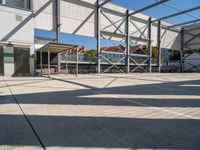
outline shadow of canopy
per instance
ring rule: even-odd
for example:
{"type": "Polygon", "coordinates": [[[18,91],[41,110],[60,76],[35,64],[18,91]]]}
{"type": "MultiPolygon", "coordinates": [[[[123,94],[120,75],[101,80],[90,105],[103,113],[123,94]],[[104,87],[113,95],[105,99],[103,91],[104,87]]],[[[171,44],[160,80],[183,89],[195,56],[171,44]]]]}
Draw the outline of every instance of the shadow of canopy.
{"type": "MultiPolygon", "coordinates": [[[[139,118],[135,117],[122,116],[114,115],[117,117],[109,116],[94,116],[88,113],[87,116],[65,114],[60,113],[60,115],[52,114],[50,109],[54,109],[54,107],[48,108],[47,111],[39,113],[37,116],[35,112],[39,110],[40,104],[57,104],[61,107],[64,105],[71,105],[76,109],[75,105],[110,106],[119,106],[140,107],[147,110],[152,106],[161,107],[192,107],[190,111],[196,108],[200,107],[200,99],[192,97],[198,97],[200,94],[198,85],[200,85],[200,81],[196,80],[176,82],[169,82],[137,85],[113,87],[99,88],[93,86],[77,80],[51,78],[51,80],[56,80],[61,83],[63,82],[83,87],[85,89],[67,90],[67,86],[65,91],[43,92],[23,94],[15,94],[15,97],[26,113],[25,117],[14,112],[10,112],[10,115],[5,113],[0,115],[0,145],[15,146],[33,146],[40,147],[40,144],[26,121],[26,116],[37,133],[45,147],[68,148],[89,148],[132,149],[200,149],[200,120],[181,116],[179,119],[173,114],[164,114],[167,112],[162,112],[160,118],[140,116],[139,118]],[[107,96],[99,97],[95,95],[102,95],[102,94],[113,95],[119,94],[123,96],[128,95],[132,97],[124,99],[116,96],[112,97],[107,96]],[[169,95],[178,96],[172,99],[166,97],[169,95]],[[36,106],[22,104],[39,104],[36,106]],[[30,110],[33,106],[37,110],[30,110]],[[153,98],[153,96],[158,96],[161,98],[153,98]],[[167,117],[163,117],[162,115],[168,115],[167,117]],[[134,98],[135,94],[138,97],[134,98]],[[191,95],[191,98],[186,97],[191,95]],[[43,114],[47,112],[49,114],[43,114]]],[[[32,83],[27,80],[23,85],[23,83],[10,85],[11,89],[12,87],[30,88],[33,86],[38,86],[38,88],[46,88],[39,84],[43,81],[41,80],[36,81],[38,85],[32,83]]],[[[1,101],[4,97],[0,97],[0,104],[11,104],[16,102],[9,100],[1,101]]],[[[153,112],[155,117],[158,113],[153,112]]],[[[125,110],[124,108],[119,111],[125,110]]],[[[49,81],[45,79],[44,81],[49,81]]],[[[120,112],[112,112],[116,113],[120,112]]]]}
{"type": "MultiPolygon", "coordinates": [[[[158,149],[200,149],[200,120],[174,119],[146,119],[124,118],[96,117],[84,117],[46,116],[38,116],[32,115],[28,117],[46,147],[66,147],[64,148],[72,147],[76,148],[80,147],[95,148],[129,148],[133,149],[137,148],[158,149]]],[[[31,139],[30,135],[27,135],[27,130],[24,126],[20,120],[21,115],[1,115],[0,120],[1,128],[1,137],[4,137],[4,140],[0,139],[0,145],[10,145],[10,139],[17,137],[26,137],[31,139]],[[7,132],[12,131],[14,132],[7,132]]],[[[25,146],[40,146],[38,142],[34,142],[34,140],[26,140],[24,138],[16,140],[12,145],[25,146]]]]}
{"type": "MultiPolygon", "coordinates": [[[[200,81],[198,80],[187,81],[150,84],[139,85],[127,86],[116,87],[100,88],[93,87],[89,85],[82,84],[72,80],[68,80],[52,78],[52,80],[56,80],[84,87],[88,89],[73,90],[65,91],[46,92],[23,94],[17,94],[15,95],[18,100],[20,104],[48,104],[71,105],[94,105],[117,106],[142,106],[137,102],[141,103],[146,104],[146,106],[167,107],[200,107],[200,99],[197,98],[200,94],[200,90],[199,87],[181,86],[182,85],[200,85],[200,81]],[[122,100],[118,95],[122,97],[126,95],[130,95],[130,97],[126,98],[128,101],[122,100]],[[168,96],[175,95],[176,97],[172,99],[168,96]],[[97,97],[102,94],[106,94],[107,96],[97,97]],[[109,97],[109,95],[117,95],[114,97],[109,97]],[[186,97],[189,95],[191,98],[186,97]],[[156,98],[155,96],[160,96],[156,98]]],[[[20,87],[31,87],[33,86],[24,84],[19,84],[20,87]]],[[[0,103],[14,103],[11,101],[3,101],[0,103]]],[[[39,84],[33,87],[37,87],[42,88],[39,84]]],[[[14,86],[18,86],[16,83],[14,86]]],[[[38,82],[41,83],[40,79],[38,82]]],[[[145,107],[143,104],[142,107],[145,107]]]]}

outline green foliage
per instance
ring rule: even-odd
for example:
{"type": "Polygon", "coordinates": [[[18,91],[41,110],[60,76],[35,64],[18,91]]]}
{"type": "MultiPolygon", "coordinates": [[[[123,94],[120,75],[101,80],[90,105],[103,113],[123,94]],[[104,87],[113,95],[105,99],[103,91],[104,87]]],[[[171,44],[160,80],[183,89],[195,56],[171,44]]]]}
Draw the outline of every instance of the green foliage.
{"type": "Polygon", "coordinates": [[[88,62],[95,62],[97,58],[97,51],[94,49],[90,50],[89,50],[85,52],[83,61],[88,62]]]}
{"type": "MultiPolygon", "coordinates": [[[[158,60],[158,48],[156,47],[152,47],[152,57],[153,61],[157,62],[158,60]]],[[[149,54],[149,49],[147,49],[149,48],[145,49],[146,53],[149,54]]]]}
{"type": "MultiPolygon", "coordinates": [[[[152,57],[155,62],[158,62],[158,56],[159,58],[158,54],[159,56],[158,48],[156,47],[152,47],[152,57]]],[[[162,58],[161,57],[161,59],[162,59],[162,58]]]]}

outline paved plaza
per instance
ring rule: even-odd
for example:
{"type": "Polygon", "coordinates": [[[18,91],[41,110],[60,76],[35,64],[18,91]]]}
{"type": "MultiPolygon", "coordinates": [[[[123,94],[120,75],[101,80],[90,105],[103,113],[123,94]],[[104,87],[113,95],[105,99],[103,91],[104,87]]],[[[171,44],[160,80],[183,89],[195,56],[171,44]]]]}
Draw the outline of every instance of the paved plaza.
{"type": "Polygon", "coordinates": [[[72,150],[97,150],[104,149],[108,150],[112,149],[121,150],[146,149],[200,149],[200,74],[111,74],[95,75],[79,75],[77,79],[75,76],[55,75],[50,78],[44,77],[26,77],[22,78],[0,77],[0,150],[25,150],[48,149],[57,150],[61,149],[72,150]]]}

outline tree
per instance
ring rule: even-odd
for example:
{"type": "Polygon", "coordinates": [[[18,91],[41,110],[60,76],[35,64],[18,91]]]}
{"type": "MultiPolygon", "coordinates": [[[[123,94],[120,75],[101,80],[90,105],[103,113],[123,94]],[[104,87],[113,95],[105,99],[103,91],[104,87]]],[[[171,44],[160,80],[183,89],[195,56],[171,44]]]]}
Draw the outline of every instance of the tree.
{"type": "MultiPolygon", "coordinates": [[[[158,61],[158,48],[156,47],[152,47],[152,56],[153,62],[157,63],[158,61]]],[[[149,48],[148,48],[144,50],[147,52],[145,53],[149,54],[150,52],[149,53],[149,48]]]]}
{"type": "Polygon", "coordinates": [[[90,62],[95,62],[97,58],[97,51],[94,49],[90,50],[89,50],[85,52],[83,61],[90,62]]]}

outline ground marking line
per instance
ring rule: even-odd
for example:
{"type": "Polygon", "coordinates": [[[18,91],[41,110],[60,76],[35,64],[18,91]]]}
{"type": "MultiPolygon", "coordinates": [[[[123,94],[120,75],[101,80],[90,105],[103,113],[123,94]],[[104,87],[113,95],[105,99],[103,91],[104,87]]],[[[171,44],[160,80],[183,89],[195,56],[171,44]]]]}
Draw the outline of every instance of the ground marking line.
{"type": "Polygon", "coordinates": [[[21,111],[27,122],[31,128],[33,132],[38,140],[43,149],[46,150],[46,149],[42,141],[36,131],[28,118],[20,105],[16,97],[7,83],[7,81],[3,79],[4,83],[5,81],[6,86],[9,90],[13,97],[16,103],[21,111]]]}
{"type": "MultiPolygon", "coordinates": [[[[179,116],[187,117],[191,119],[194,119],[199,120],[200,118],[191,116],[190,115],[186,115],[182,113],[180,113],[166,109],[153,106],[140,102],[139,102],[135,100],[131,100],[124,98],[119,98],[116,96],[107,95],[109,96],[107,97],[113,98],[117,98],[122,100],[125,101],[132,103],[134,103],[142,106],[151,107],[154,109],[166,112],[173,114],[175,114],[179,116]]],[[[101,92],[96,92],[96,93],[101,94],[106,94],[101,92]]]]}
{"type": "MultiPolygon", "coordinates": [[[[125,98],[118,98],[124,101],[127,101],[128,102],[137,104],[143,106],[153,107],[155,109],[166,112],[173,114],[179,115],[180,116],[187,117],[191,119],[194,119],[199,120],[200,118],[191,116],[189,115],[187,115],[173,111],[166,109],[161,108],[152,106],[147,104],[143,103],[133,100],[129,100],[125,98]]],[[[102,93],[104,92],[102,91],[107,92],[102,88],[97,88],[100,89],[102,92],[98,91],[94,90],[96,89],[90,89],[93,90],[95,93],[100,94],[108,94],[106,93],[102,93]]],[[[166,88],[164,89],[173,90],[179,91],[183,91],[185,90],[181,90],[166,88]]],[[[117,98],[119,97],[108,95],[109,97],[113,98],[117,98]]],[[[158,85],[153,85],[159,87],[161,86],[158,85]]],[[[194,92],[188,91],[191,93],[196,93],[194,92]]],[[[69,81],[68,81],[68,82],[73,83],[69,81]]],[[[67,81],[66,79],[64,80],[67,81]]]]}

